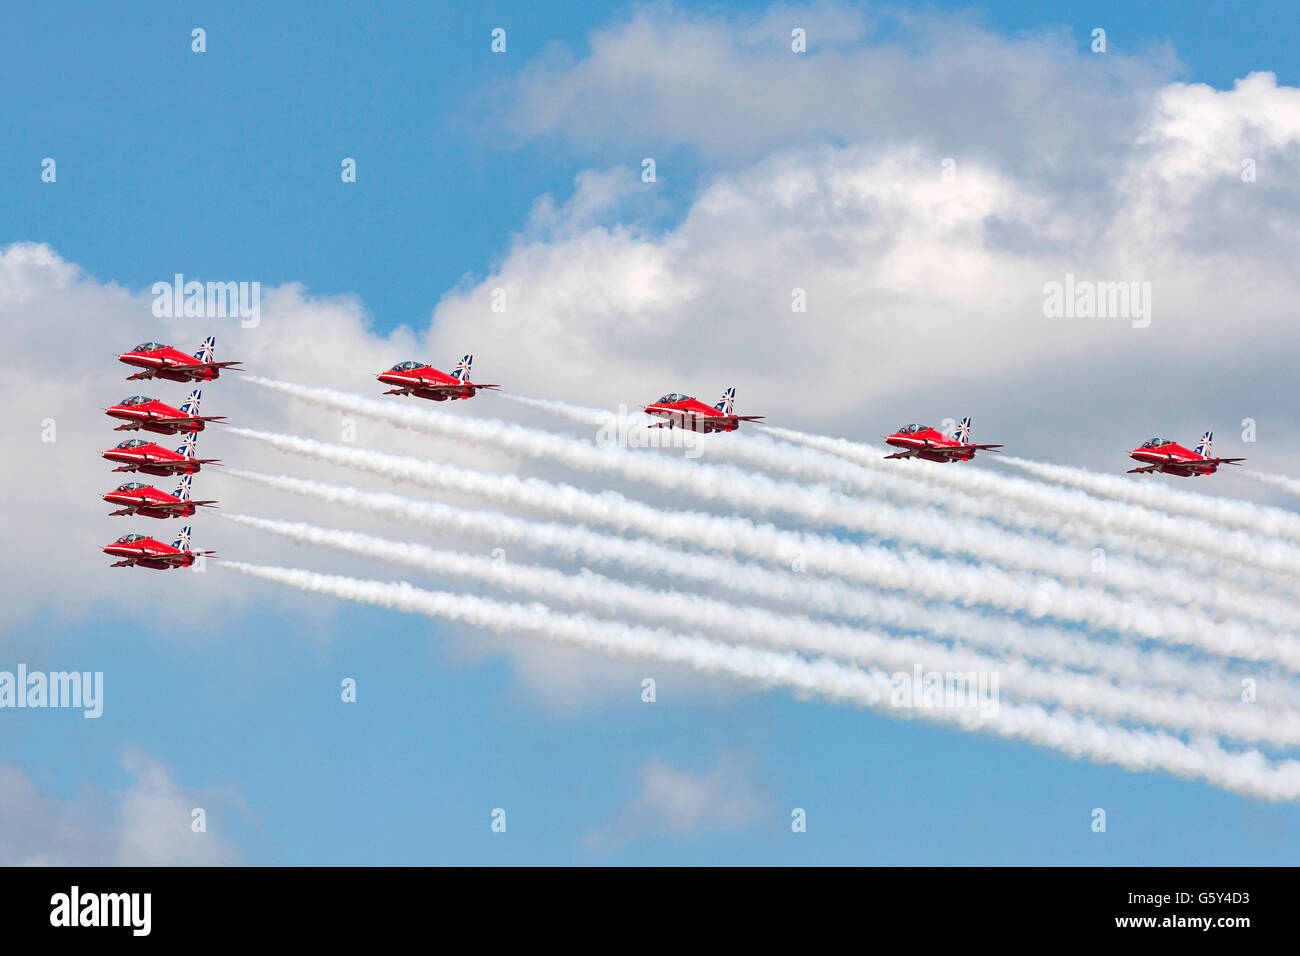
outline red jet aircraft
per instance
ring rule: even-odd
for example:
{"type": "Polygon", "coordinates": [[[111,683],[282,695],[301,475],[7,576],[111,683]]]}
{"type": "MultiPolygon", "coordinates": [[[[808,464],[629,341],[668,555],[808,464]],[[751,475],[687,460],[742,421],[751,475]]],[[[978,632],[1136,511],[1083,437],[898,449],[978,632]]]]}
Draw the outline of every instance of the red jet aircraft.
{"type": "Polygon", "coordinates": [[[702,433],[737,431],[741,421],[761,421],[765,416],[738,416],[733,413],[736,393],[734,387],[727,387],[719,402],[710,406],[692,397],[677,393],[670,393],[643,407],[645,414],[666,419],[648,427],[678,427],[702,433]]]}
{"type": "Polygon", "coordinates": [[[1145,464],[1141,467],[1130,469],[1128,473],[1143,473],[1160,472],[1186,477],[1214,474],[1220,465],[1241,463],[1246,458],[1212,458],[1212,432],[1206,432],[1194,450],[1189,450],[1167,439],[1154,438],[1130,452],[1130,457],[1145,464]]]}
{"type": "Polygon", "coordinates": [[[412,361],[402,362],[376,376],[381,383],[396,386],[384,394],[410,395],[435,401],[472,398],[478,389],[498,389],[498,384],[474,384],[469,378],[473,355],[465,355],[450,375],[423,363],[412,361]]]}
{"type": "Polygon", "coordinates": [[[197,434],[192,432],[185,439],[181,447],[174,452],[163,448],[157,444],[140,439],[130,439],[102,453],[103,458],[124,464],[113,470],[117,472],[139,472],[160,476],[198,473],[202,465],[219,463],[218,459],[202,459],[193,457],[197,434]]]}
{"type": "Polygon", "coordinates": [[[202,392],[196,387],[178,410],[156,399],[140,396],[130,397],[105,410],[108,416],[125,420],[126,424],[118,426],[115,430],[144,430],[160,434],[177,434],[183,432],[195,432],[203,430],[207,422],[224,420],[224,416],[201,416],[197,415],[202,392]]]}
{"type": "Polygon", "coordinates": [[[218,378],[222,369],[239,366],[240,362],[215,362],[211,361],[215,346],[215,337],[210,336],[204,340],[198,351],[192,356],[170,346],[154,342],[144,343],[118,356],[119,361],[144,369],[128,377],[127,381],[157,378],[181,382],[211,381],[218,378]]]}
{"type": "Polygon", "coordinates": [[[962,419],[952,438],[948,438],[938,431],[926,425],[912,424],[901,427],[897,432],[885,438],[886,443],[903,450],[884,457],[888,459],[902,459],[916,457],[935,462],[970,461],[978,450],[996,450],[1005,446],[998,444],[970,444],[971,420],[967,417],[962,419]]]}
{"type": "Polygon", "coordinates": [[[102,549],[106,554],[123,559],[112,564],[111,567],[137,566],[163,570],[172,568],[192,566],[199,557],[215,556],[216,551],[191,551],[189,545],[191,527],[185,526],[171,546],[150,537],[139,534],[126,534],[102,549]]]}
{"type": "Polygon", "coordinates": [[[139,482],[128,482],[104,495],[102,499],[111,504],[124,506],[109,514],[113,516],[141,516],[163,519],[194,515],[198,506],[212,506],[216,504],[216,500],[192,500],[192,474],[186,474],[181,479],[179,487],[170,495],[152,486],[139,482]]]}

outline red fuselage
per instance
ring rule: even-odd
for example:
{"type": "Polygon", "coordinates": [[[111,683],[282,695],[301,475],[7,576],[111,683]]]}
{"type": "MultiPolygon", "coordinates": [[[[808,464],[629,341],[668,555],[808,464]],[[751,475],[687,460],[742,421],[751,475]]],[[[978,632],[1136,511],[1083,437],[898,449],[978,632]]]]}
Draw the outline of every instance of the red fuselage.
{"type": "Polygon", "coordinates": [[[133,541],[118,541],[103,547],[103,552],[123,560],[115,563],[113,567],[133,565],[154,569],[164,570],[176,567],[190,567],[194,562],[194,554],[189,550],[184,551],[150,537],[128,536],[138,538],[133,541]]]}
{"type": "Polygon", "coordinates": [[[1152,447],[1143,446],[1133,449],[1129,456],[1143,466],[1158,466],[1157,470],[1164,473],[1185,477],[1191,477],[1215,473],[1218,469],[1218,463],[1206,460],[1204,456],[1193,450],[1188,449],[1174,442],[1170,442],[1152,447]]]}
{"type": "Polygon", "coordinates": [[[659,400],[642,407],[645,414],[664,419],[668,428],[680,428],[703,433],[736,431],[739,426],[739,419],[733,415],[728,415],[717,409],[692,397],[684,397],[674,401],[659,400]]]}
{"type": "Polygon", "coordinates": [[[196,511],[198,505],[209,505],[215,502],[184,501],[175,496],[148,485],[129,487],[140,483],[128,483],[104,495],[103,500],[110,504],[119,506],[119,510],[112,512],[111,516],[134,515],[161,519],[192,516],[196,511]]]}
{"type": "Polygon", "coordinates": [[[187,458],[176,452],[162,447],[154,443],[136,439],[104,451],[101,456],[110,461],[122,463],[113,471],[122,472],[138,472],[159,476],[181,475],[198,473],[202,465],[216,463],[216,459],[187,458]]]}
{"type": "MultiPolygon", "coordinates": [[[[448,400],[473,398],[478,389],[498,387],[494,385],[482,385],[460,379],[427,365],[420,365],[412,368],[394,368],[380,373],[377,377],[378,381],[393,387],[387,394],[404,394],[439,402],[448,400]]],[[[402,363],[409,366],[415,363],[402,363]]]]}
{"type": "Polygon", "coordinates": [[[934,462],[968,461],[974,458],[976,451],[928,426],[922,426],[916,431],[901,430],[884,438],[887,444],[910,453],[909,457],[917,457],[934,462]]]}
{"type": "Polygon", "coordinates": [[[205,419],[188,414],[156,399],[149,399],[148,401],[131,403],[123,402],[106,409],[106,415],[123,420],[126,424],[118,426],[115,430],[143,430],[159,434],[176,434],[202,431],[205,427],[205,419]]]}
{"type": "MultiPolygon", "coordinates": [[[[200,364],[194,356],[169,346],[163,346],[155,350],[143,351],[134,350],[122,353],[118,357],[119,361],[144,370],[129,378],[158,378],[179,382],[203,382],[215,380],[220,377],[221,365],[210,363],[194,368],[183,368],[200,364]]],[[[221,363],[227,365],[235,363],[221,363]]]]}

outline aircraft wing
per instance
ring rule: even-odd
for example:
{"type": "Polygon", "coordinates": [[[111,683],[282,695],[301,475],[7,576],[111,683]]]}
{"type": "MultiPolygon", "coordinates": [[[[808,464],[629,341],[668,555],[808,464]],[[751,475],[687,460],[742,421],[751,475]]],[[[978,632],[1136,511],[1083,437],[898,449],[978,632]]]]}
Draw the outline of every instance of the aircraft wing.
{"type": "Polygon", "coordinates": [[[184,458],[175,460],[165,460],[153,461],[145,463],[149,467],[175,469],[180,469],[190,464],[204,465],[221,463],[219,459],[214,459],[184,458]]]}
{"type": "Polygon", "coordinates": [[[183,514],[186,505],[201,506],[212,506],[216,504],[216,500],[189,500],[191,501],[169,502],[156,503],[148,507],[158,510],[163,510],[176,513],[177,515],[183,514]]]}
{"type": "Polygon", "coordinates": [[[467,389],[499,389],[500,385],[492,384],[462,383],[442,383],[432,382],[426,383],[422,381],[418,384],[407,385],[389,391],[384,394],[409,394],[414,391],[433,392],[458,393],[467,389]]]}
{"type": "Polygon", "coordinates": [[[216,551],[194,551],[190,552],[181,552],[172,554],[156,555],[148,556],[153,560],[163,562],[173,566],[183,565],[183,563],[191,557],[204,557],[215,556],[216,551]]]}
{"type": "Polygon", "coordinates": [[[384,394],[409,394],[416,391],[433,392],[453,392],[462,390],[465,387],[458,384],[452,385],[437,383],[422,383],[407,385],[389,390],[384,394]]]}
{"type": "Polygon", "coordinates": [[[938,447],[933,450],[944,450],[944,447],[949,447],[953,452],[987,450],[996,450],[1006,446],[999,444],[961,444],[963,445],[938,447]]]}
{"type": "Polygon", "coordinates": [[[232,361],[224,362],[193,363],[145,369],[126,377],[128,381],[154,379],[160,371],[176,372],[182,374],[200,374],[205,371],[217,371],[227,368],[243,371],[237,367],[243,363],[232,361]]]}
{"type": "Polygon", "coordinates": [[[1127,473],[1148,473],[1160,470],[1164,466],[1160,464],[1151,465],[1129,469],[1127,473]]]}
{"type": "Polygon", "coordinates": [[[750,415],[744,416],[732,415],[727,417],[730,421],[738,423],[744,421],[762,421],[766,416],[758,416],[750,415]]]}
{"type": "Polygon", "coordinates": [[[1219,464],[1235,464],[1247,460],[1244,458],[1210,458],[1204,460],[1205,463],[1218,465],[1219,464]]]}

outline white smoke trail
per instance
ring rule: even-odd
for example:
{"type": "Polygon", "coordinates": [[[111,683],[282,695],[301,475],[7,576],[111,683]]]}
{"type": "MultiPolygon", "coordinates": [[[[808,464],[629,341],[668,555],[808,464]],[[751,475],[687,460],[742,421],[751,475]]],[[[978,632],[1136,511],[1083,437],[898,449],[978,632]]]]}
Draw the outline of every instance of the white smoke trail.
{"type": "Polygon", "coordinates": [[[1235,473],[1260,483],[1283,491],[1295,496],[1300,496],[1300,479],[1282,475],[1266,473],[1245,469],[1235,473]]]}
{"type": "Polygon", "coordinates": [[[224,519],[306,544],[318,545],[357,556],[376,559],[436,575],[471,579],[485,584],[575,606],[589,612],[630,615],[688,629],[719,630],[737,640],[841,658],[854,663],[906,671],[915,668],[999,676],[1000,688],[1019,698],[1046,702],[1111,720],[1132,721],[1201,734],[1214,734],[1284,746],[1300,743],[1300,712],[1269,713],[1242,703],[1227,704],[1140,686],[1122,688],[1095,676],[1034,669],[1019,661],[954,650],[943,644],[819,622],[807,617],[739,606],[700,595],[643,588],[589,574],[569,575],[557,570],[463,554],[357,532],[319,527],[310,524],[223,513],[224,519]]]}
{"type": "Polygon", "coordinates": [[[1008,456],[997,459],[1002,463],[1021,469],[1044,480],[1075,487],[1090,493],[1173,514],[1195,518],[1228,528],[1235,528],[1292,542],[1300,542],[1300,514],[1239,500],[1222,498],[1171,487],[1170,482],[1178,480],[1159,481],[1152,476],[1143,476],[1136,479],[1093,472],[1082,469],[1038,462],[1008,456]]]}
{"type": "MultiPolygon", "coordinates": [[[[799,452],[751,434],[731,434],[708,445],[709,456],[819,482],[833,482],[849,490],[885,497],[893,501],[939,506],[949,513],[1040,534],[1087,542],[1110,553],[1126,554],[1160,568],[1166,577],[1171,561],[1190,568],[1197,578],[1183,578],[1175,603],[1193,602],[1189,588],[1214,605],[1235,614],[1257,604],[1261,587],[1277,588],[1295,597],[1296,579],[1300,572],[1300,549],[1272,540],[1267,540],[1121,502],[1098,499],[1078,491],[976,469],[925,462],[886,461],[885,451],[870,445],[759,424],[757,430],[805,450],[799,452]],[[1206,592],[1218,580],[1254,590],[1251,594],[1206,592]],[[937,498],[932,489],[942,489],[947,493],[937,498]]],[[[502,393],[501,398],[580,424],[624,432],[634,427],[626,414],[547,400],[502,393]]],[[[1297,607],[1286,605],[1263,620],[1279,624],[1297,615],[1297,607]]],[[[1152,580],[1150,575],[1135,581],[1132,590],[1145,591],[1152,580]]],[[[1081,580],[1076,566],[1064,575],[1072,580],[1081,580]]],[[[1060,568],[1048,569],[1061,576],[1060,568]]]]}
{"type": "Polygon", "coordinates": [[[1220,656],[1273,662],[1300,672],[1300,644],[1289,632],[1278,634],[1186,609],[1121,600],[1107,593],[1066,586],[1052,579],[1019,577],[994,567],[944,561],[759,525],[740,518],[658,510],[611,492],[590,493],[572,486],[466,470],[424,460],[241,428],[228,428],[229,433],[258,440],[279,449],[429,487],[455,490],[500,502],[646,534],[654,539],[686,542],[708,549],[785,563],[802,562],[807,568],[893,590],[902,590],[964,605],[986,605],[1036,618],[1050,618],[1195,647],[1220,656]]]}
{"type": "Polygon", "coordinates": [[[1210,739],[1199,738],[1189,743],[1163,732],[1129,730],[1033,705],[1001,704],[996,717],[983,718],[975,708],[893,707],[892,676],[878,669],[866,670],[762,649],[730,646],[693,636],[558,613],[542,606],[505,603],[469,595],[421,590],[404,583],[396,584],[235,562],[222,562],[226,568],[309,592],[449,620],[502,632],[531,635],[616,656],[658,660],[767,687],[779,686],[819,695],[831,701],[855,704],[891,716],[912,716],[970,731],[983,730],[1132,770],[1160,770],[1250,796],[1275,801],[1300,799],[1300,761],[1271,761],[1257,750],[1228,751],[1210,739]]]}
{"type": "MultiPolygon", "coordinates": [[[[222,474],[334,505],[359,510],[406,525],[416,524],[550,553],[565,559],[575,558],[665,575],[713,590],[795,606],[816,613],[870,623],[900,631],[929,634],[961,644],[987,648],[1030,660],[1107,674],[1122,681],[1191,689],[1205,698],[1235,700],[1246,676],[1158,650],[1141,652],[1124,645],[1091,640],[1076,632],[1044,625],[1029,627],[1016,619],[988,617],[942,604],[926,604],[856,587],[843,582],[778,571],[703,554],[678,551],[646,540],[615,537],[577,526],[531,521],[495,512],[481,511],[304,479],[227,469],[222,474]]],[[[1300,688],[1291,688],[1285,678],[1267,672],[1249,675],[1270,689],[1256,705],[1266,710],[1278,703],[1300,710],[1300,688]]]]}
{"type": "MultiPolygon", "coordinates": [[[[774,480],[727,466],[698,465],[679,460],[633,455],[618,447],[600,447],[569,437],[495,420],[473,419],[428,409],[412,408],[334,390],[250,377],[247,381],[320,405],[435,434],[488,444],[525,455],[545,457],[573,468],[601,472],[685,492],[710,501],[721,501],[746,511],[783,513],[815,524],[844,527],[941,552],[964,555],[1012,569],[1140,596],[1149,604],[1188,605],[1276,627],[1289,627],[1300,613],[1300,607],[1222,586],[1208,587],[1204,581],[1166,567],[1157,569],[1109,556],[1105,575],[1099,577],[1082,551],[971,521],[942,516],[927,510],[900,510],[885,502],[852,497],[820,486],[812,487],[774,480]]],[[[778,460],[789,457],[773,444],[769,455],[778,460]]],[[[1296,552],[1295,570],[1300,573],[1300,551],[1296,552]]]]}
{"type": "MultiPolygon", "coordinates": [[[[975,469],[919,461],[906,463],[904,475],[921,487],[937,487],[964,493],[968,502],[973,497],[1002,500],[1014,507],[1012,514],[997,508],[982,509],[958,502],[948,505],[958,511],[1043,532],[1055,525],[1068,535],[1070,522],[1083,525],[1082,533],[1069,535],[1080,540],[1095,539],[1096,545],[1142,556],[1161,566],[1174,559],[1206,577],[1228,577],[1240,586],[1259,588],[1265,584],[1294,592],[1296,575],[1300,573],[1300,549],[1270,538],[1263,540],[1241,530],[1233,530],[1188,516],[1176,517],[1154,508],[1112,499],[1097,499],[1082,489],[1070,489],[975,469]],[[1223,562],[1268,573],[1269,579],[1233,572],[1223,562]]],[[[899,469],[900,462],[885,461],[885,452],[871,445],[763,425],[760,430],[779,439],[804,446],[870,469],[899,469]]]]}

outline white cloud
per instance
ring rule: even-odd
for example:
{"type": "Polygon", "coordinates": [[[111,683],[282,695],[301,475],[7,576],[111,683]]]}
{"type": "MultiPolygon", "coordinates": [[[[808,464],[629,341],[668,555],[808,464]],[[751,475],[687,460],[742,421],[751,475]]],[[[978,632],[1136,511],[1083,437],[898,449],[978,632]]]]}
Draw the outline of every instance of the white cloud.
{"type": "Polygon", "coordinates": [[[42,792],[34,780],[15,765],[0,765],[0,866],[201,866],[237,864],[239,855],[232,840],[217,831],[217,809],[229,801],[227,795],[182,788],[165,766],[138,752],[125,753],[120,767],[132,778],[129,786],[120,792],[87,794],[66,801],[42,792]],[[201,806],[207,813],[207,832],[192,832],[192,810],[201,806]]]}
{"type": "Polygon", "coordinates": [[[741,831],[755,826],[771,816],[770,800],[754,779],[753,760],[739,753],[723,753],[712,770],[698,772],[673,766],[659,758],[649,758],[638,770],[638,790],[624,806],[615,822],[588,832],[582,841],[589,849],[597,851],[613,850],[644,837],[687,839],[709,834],[741,831]]]}
{"type": "Polygon", "coordinates": [[[942,156],[1000,157],[1006,165],[1064,179],[1095,168],[1098,158],[1122,147],[1141,111],[1143,99],[1182,68],[1167,49],[1091,54],[1086,37],[1067,26],[1008,37],[985,28],[967,14],[929,15],[880,10],[870,23],[857,6],[825,2],[811,7],[776,6],[735,16],[684,10],[663,4],[635,7],[629,16],[590,33],[583,57],[561,48],[525,68],[498,105],[508,125],[524,137],[559,135],[577,147],[604,154],[654,155],[680,145],[717,161],[746,162],[779,148],[822,141],[919,143],[942,156]],[[807,31],[808,53],[792,53],[790,33],[797,26],[807,31]]]}
{"type": "MultiPolygon", "coordinates": [[[[409,356],[444,365],[473,350],[476,375],[519,392],[616,407],[678,389],[712,398],[736,384],[741,413],[766,414],[772,423],[870,439],[901,422],[974,415],[977,440],[1005,442],[1013,453],[1121,470],[1131,444],[1157,431],[1190,438],[1213,426],[1223,453],[1243,453],[1265,471],[1300,473],[1300,434],[1276,394],[1300,356],[1293,315],[1300,284],[1293,262],[1300,201],[1298,91],[1255,73],[1227,92],[1167,81],[1176,66],[1169,54],[1093,56],[1063,33],[1002,38],[967,22],[904,18],[888,43],[851,8],[828,3],[811,12],[774,9],[735,21],[651,7],[593,36],[589,57],[540,61],[520,80],[515,124],[529,135],[562,136],[626,165],[579,172],[572,197],[541,197],[492,275],[450,291],[432,311],[429,329],[376,333],[358,299],[316,297],[297,285],[263,289],[261,326],[153,318],[150,294],[93,278],[43,244],[0,248],[0,319],[8,332],[0,388],[14,440],[0,483],[11,546],[0,555],[13,621],[40,612],[73,616],[101,603],[164,619],[183,604],[211,626],[255,589],[233,575],[110,571],[97,546],[128,530],[172,531],[172,523],[112,520],[97,497],[118,481],[97,453],[118,438],[99,410],[133,390],[180,400],[183,386],[127,383],[114,354],[149,337],[189,347],[216,333],[220,359],[241,359],[256,373],[370,393],[377,370],[409,356]],[[1044,319],[1042,286],[1070,272],[1087,279],[1151,281],[1156,309],[1150,329],[1132,329],[1126,321],[1044,319]],[[695,148],[716,169],[669,229],[656,229],[665,202],[635,167],[647,140],[695,148]],[[810,54],[800,60],[788,51],[788,18],[809,29],[810,54]],[[1239,452],[1235,426],[1245,416],[1258,420],[1261,444],[1239,452]],[[1240,160],[1256,159],[1260,181],[1241,183],[1240,160]],[[40,442],[42,419],[56,420],[58,442],[40,442]],[[806,289],[808,312],[790,311],[793,288],[806,289]],[[506,313],[492,312],[492,289],[506,289],[506,313]],[[940,161],[956,158],[956,180],[942,181],[940,161]]],[[[204,411],[243,425],[339,441],[339,420],[242,385],[233,373],[204,388],[204,411]]],[[[392,533],[391,527],[224,479],[212,468],[195,485],[227,509],[392,533]]],[[[341,557],[303,551],[199,517],[193,543],[238,558],[387,577],[341,557]]],[[[358,421],[358,444],[500,470],[539,471],[537,464],[358,421]]],[[[200,451],[248,469],[293,473],[303,466],[214,429],[200,437],[200,451]]],[[[583,679],[520,655],[520,674],[542,692],[576,693],[583,679]]],[[[485,395],[456,411],[512,417],[520,412],[485,395]]],[[[297,615],[330,614],[330,606],[288,594],[276,598],[297,615]]],[[[379,482],[313,465],[311,476],[375,486],[379,482]]],[[[1227,494],[1256,493],[1224,476],[1227,494]]]]}

